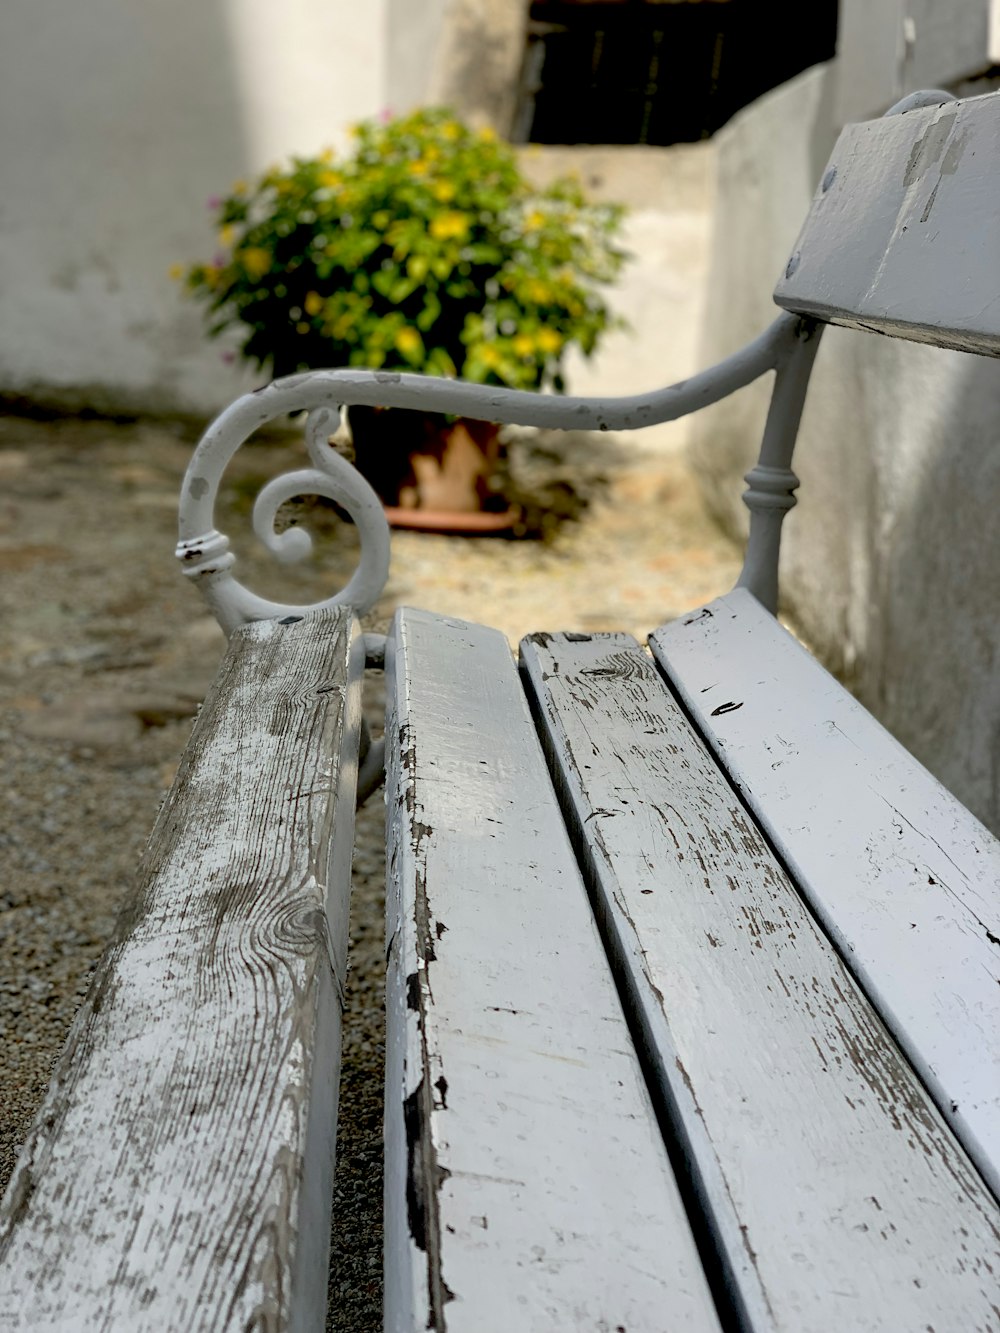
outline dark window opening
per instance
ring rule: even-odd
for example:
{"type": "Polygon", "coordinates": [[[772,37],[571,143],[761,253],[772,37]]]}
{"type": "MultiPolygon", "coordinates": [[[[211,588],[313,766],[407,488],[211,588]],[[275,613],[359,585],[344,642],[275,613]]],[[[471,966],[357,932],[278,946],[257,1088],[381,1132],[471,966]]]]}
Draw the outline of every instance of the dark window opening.
{"type": "Polygon", "coordinates": [[[535,0],[529,11],[528,40],[512,137],[521,142],[665,145],[708,138],[740,108],[805,69],[835,55],[838,0],[707,0],[535,0]]]}

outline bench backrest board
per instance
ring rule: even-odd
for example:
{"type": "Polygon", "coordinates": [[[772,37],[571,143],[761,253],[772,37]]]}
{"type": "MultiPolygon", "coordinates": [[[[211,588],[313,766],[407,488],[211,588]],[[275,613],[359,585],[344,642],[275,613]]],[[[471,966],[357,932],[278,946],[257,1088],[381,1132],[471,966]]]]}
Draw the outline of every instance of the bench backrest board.
{"type": "Polygon", "coordinates": [[[997,205],[1000,170],[1000,94],[990,95],[915,109],[843,128],[774,299],[784,309],[823,321],[990,355],[1000,355],[1000,210],[997,205]]]}

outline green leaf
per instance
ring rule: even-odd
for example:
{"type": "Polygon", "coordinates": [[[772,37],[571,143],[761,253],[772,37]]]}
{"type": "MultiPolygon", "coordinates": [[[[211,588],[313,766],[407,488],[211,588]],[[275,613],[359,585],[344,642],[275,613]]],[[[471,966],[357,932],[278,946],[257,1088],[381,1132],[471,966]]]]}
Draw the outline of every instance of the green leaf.
{"type": "Polygon", "coordinates": [[[381,295],[391,299],[390,294],[398,279],[398,270],[392,268],[381,270],[372,275],[371,281],[373,288],[381,295]]]}
{"type": "Polygon", "coordinates": [[[413,279],[402,277],[396,280],[387,294],[392,304],[401,304],[415,291],[418,285],[413,279]]]}
{"type": "Polygon", "coordinates": [[[434,292],[428,290],[424,297],[424,305],[422,309],[417,315],[415,321],[418,328],[424,333],[428,332],[441,315],[443,307],[441,302],[434,292]]]}

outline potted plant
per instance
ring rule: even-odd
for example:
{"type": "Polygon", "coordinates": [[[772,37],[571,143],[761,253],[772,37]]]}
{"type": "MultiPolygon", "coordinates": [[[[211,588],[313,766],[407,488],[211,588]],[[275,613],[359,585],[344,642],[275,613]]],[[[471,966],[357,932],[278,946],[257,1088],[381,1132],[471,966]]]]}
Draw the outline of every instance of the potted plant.
{"type": "MultiPolygon", "coordinates": [[[[616,241],[623,211],[616,205],[587,203],[577,182],[568,178],[537,190],[521,175],[514,152],[489,129],[469,129],[445,109],[425,109],[401,118],[356,126],[352,153],[337,161],[329,152],[269,170],[252,184],[239,183],[213,204],[219,229],[219,253],[211,263],[196,263],[181,271],[189,291],[206,305],[211,335],[238,328],[242,356],[279,376],[310,368],[348,366],[408,370],[518,388],[563,388],[562,360],[572,345],[589,355],[613,320],[599,287],[615,278],[625,257],[616,241]]],[[[357,464],[388,503],[405,508],[471,510],[498,503],[487,482],[497,451],[496,430],[477,423],[415,419],[409,414],[354,409],[351,413],[357,464]]]]}

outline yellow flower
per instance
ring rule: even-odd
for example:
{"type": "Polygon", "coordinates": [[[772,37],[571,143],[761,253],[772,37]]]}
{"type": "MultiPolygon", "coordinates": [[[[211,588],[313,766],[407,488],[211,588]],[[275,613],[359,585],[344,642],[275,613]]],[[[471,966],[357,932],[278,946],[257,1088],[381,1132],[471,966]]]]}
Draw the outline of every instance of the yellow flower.
{"type": "Polygon", "coordinates": [[[392,219],[392,215],[390,211],[385,209],[376,211],[372,216],[372,225],[379,230],[383,230],[388,226],[392,219]]]}
{"type": "Polygon", "coordinates": [[[533,210],[525,219],[524,226],[527,231],[536,230],[543,226],[546,220],[545,215],[537,210],[533,210]]]}
{"type": "Polygon", "coordinates": [[[426,161],[422,158],[419,158],[407,164],[407,169],[410,174],[417,175],[422,175],[426,173],[427,167],[426,161]]]}
{"type": "Polygon", "coordinates": [[[242,179],[237,179],[232,185],[230,190],[231,194],[238,196],[245,194],[248,190],[248,186],[246,181],[242,179]]]}
{"type": "Polygon", "coordinates": [[[461,127],[455,120],[450,120],[443,123],[441,127],[441,133],[444,138],[452,141],[458,138],[461,132],[461,127]]]}
{"type": "Polygon", "coordinates": [[[463,240],[467,237],[470,229],[469,217],[464,212],[450,211],[438,215],[432,220],[429,229],[432,237],[439,240],[445,240],[453,238],[463,240]]]}
{"type": "Polygon", "coordinates": [[[316,316],[323,310],[325,303],[324,298],[315,291],[311,291],[306,294],[303,304],[306,313],[311,316],[316,316]]]}
{"type": "Polygon", "coordinates": [[[422,348],[422,340],[418,332],[410,326],[403,326],[395,335],[395,346],[403,355],[409,358],[417,355],[422,348]]]}
{"type": "Polygon", "coordinates": [[[482,128],[478,132],[478,137],[485,142],[493,142],[497,140],[498,136],[496,132],[493,128],[487,126],[482,128]]]}
{"type": "Polygon", "coordinates": [[[548,284],[540,280],[536,279],[528,283],[526,289],[526,296],[528,300],[538,303],[543,303],[549,300],[551,295],[551,290],[548,284]]]}
{"type": "Polygon", "coordinates": [[[547,354],[553,354],[559,351],[563,343],[563,337],[556,331],[547,327],[543,327],[537,333],[535,339],[538,349],[547,354]]]}
{"type": "Polygon", "coordinates": [[[260,247],[249,247],[236,253],[237,257],[241,262],[248,276],[253,280],[263,277],[271,268],[271,255],[267,250],[260,247]]]}
{"type": "Polygon", "coordinates": [[[311,331],[309,324],[305,322],[300,322],[295,325],[296,332],[300,335],[305,335],[311,331]]]}
{"type": "Polygon", "coordinates": [[[534,338],[527,334],[519,334],[513,340],[513,347],[516,354],[521,357],[528,357],[533,353],[535,346],[534,338]]]}
{"type": "Polygon", "coordinates": [[[178,281],[183,279],[186,273],[186,268],[184,264],[176,263],[169,267],[168,273],[171,280],[178,281]]]}
{"type": "Polygon", "coordinates": [[[218,240],[220,245],[227,248],[232,246],[237,236],[237,228],[231,224],[229,224],[220,229],[218,236],[218,240]]]}
{"type": "Polygon", "coordinates": [[[318,174],[318,182],[321,187],[328,188],[334,188],[342,183],[342,177],[336,172],[332,170],[324,170],[318,174]]]}
{"type": "Polygon", "coordinates": [[[408,258],[406,267],[407,274],[414,282],[421,282],[427,274],[428,268],[428,260],[423,256],[419,255],[415,255],[408,258]]]}
{"type": "Polygon", "coordinates": [[[487,367],[494,368],[499,364],[502,358],[499,349],[493,344],[482,344],[478,349],[480,358],[487,367]]]}
{"type": "Polygon", "coordinates": [[[433,187],[432,193],[437,201],[442,202],[449,202],[454,198],[455,192],[455,186],[449,181],[438,181],[433,187]]]}
{"type": "Polygon", "coordinates": [[[318,160],[325,163],[332,162],[334,154],[332,148],[326,147],[318,154],[318,160]]]}

